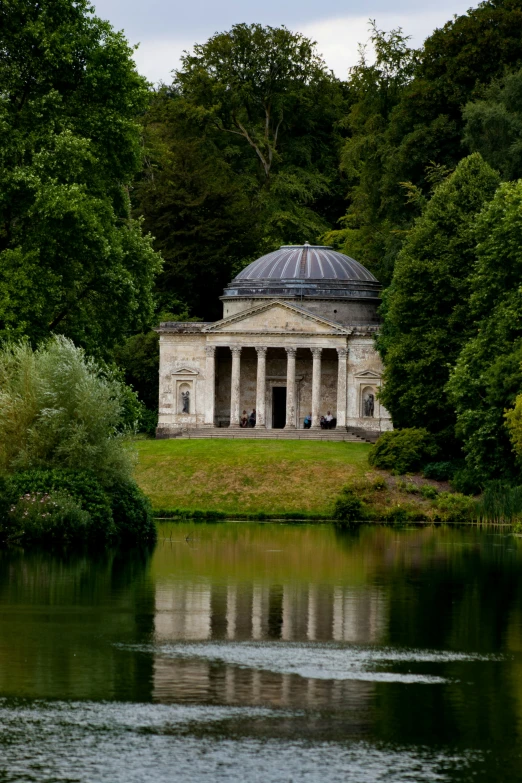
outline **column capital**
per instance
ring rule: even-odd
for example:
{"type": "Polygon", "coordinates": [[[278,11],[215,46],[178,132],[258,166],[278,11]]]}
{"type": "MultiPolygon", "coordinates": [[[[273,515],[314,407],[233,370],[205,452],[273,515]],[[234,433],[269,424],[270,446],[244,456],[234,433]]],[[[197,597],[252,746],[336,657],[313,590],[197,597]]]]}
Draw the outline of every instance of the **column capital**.
{"type": "Polygon", "coordinates": [[[267,347],[265,346],[256,346],[255,349],[258,355],[266,355],[267,349],[267,347]]]}
{"type": "Polygon", "coordinates": [[[285,347],[287,354],[291,355],[295,355],[297,350],[297,347],[285,347]]]}
{"type": "Polygon", "coordinates": [[[337,347],[336,351],[337,350],[339,357],[347,357],[348,355],[348,348],[344,347],[337,347]]]}
{"type": "Polygon", "coordinates": [[[211,357],[215,356],[216,348],[216,346],[212,345],[206,345],[205,348],[206,356],[211,357]]]}
{"type": "Polygon", "coordinates": [[[242,346],[231,346],[230,349],[233,356],[235,356],[239,357],[241,353],[242,349],[242,346]]]}
{"type": "Polygon", "coordinates": [[[314,357],[320,357],[322,353],[322,347],[313,347],[310,349],[314,357]]]}

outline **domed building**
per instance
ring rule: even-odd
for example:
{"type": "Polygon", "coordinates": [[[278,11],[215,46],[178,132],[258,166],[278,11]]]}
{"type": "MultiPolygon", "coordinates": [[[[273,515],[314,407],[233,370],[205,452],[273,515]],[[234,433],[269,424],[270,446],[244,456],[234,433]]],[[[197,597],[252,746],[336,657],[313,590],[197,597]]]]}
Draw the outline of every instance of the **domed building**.
{"type": "Polygon", "coordinates": [[[160,324],[160,387],[158,437],[172,437],[181,434],[224,434],[221,428],[239,429],[244,410],[249,416],[254,409],[256,431],[285,430],[289,437],[306,436],[305,419],[311,414],[311,435],[321,427],[321,417],[332,417],[336,432],[351,432],[374,438],[382,431],[392,429],[389,413],[379,404],[377,392],[381,382],[382,364],[373,344],[379,325],[377,310],[380,300],[380,285],[374,276],[357,261],[326,246],[285,246],[256,260],[240,272],[223,291],[223,320],[215,322],[167,322],[160,324]]]}

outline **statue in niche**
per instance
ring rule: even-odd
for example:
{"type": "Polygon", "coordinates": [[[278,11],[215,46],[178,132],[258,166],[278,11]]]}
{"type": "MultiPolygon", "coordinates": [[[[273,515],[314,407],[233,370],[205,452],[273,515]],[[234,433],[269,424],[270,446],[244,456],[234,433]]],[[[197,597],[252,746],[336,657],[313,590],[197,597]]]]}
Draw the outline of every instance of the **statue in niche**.
{"type": "Polygon", "coordinates": [[[365,417],[374,417],[374,396],[371,392],[366,398],[364,402],[364,413],[365,417]]]}
{"type": "Polygon", "coordinates": [[[189,413],[190,405],[190,391],[188,390],[181,393],[182,403],[182,413],[189,413]]]}

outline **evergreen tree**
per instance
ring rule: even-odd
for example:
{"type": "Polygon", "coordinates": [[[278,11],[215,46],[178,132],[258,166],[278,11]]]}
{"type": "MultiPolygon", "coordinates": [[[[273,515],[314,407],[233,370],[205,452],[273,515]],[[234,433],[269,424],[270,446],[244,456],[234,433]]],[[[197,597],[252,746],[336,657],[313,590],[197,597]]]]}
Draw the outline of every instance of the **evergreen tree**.
{"type": "Polygon", "coordinates": [[[474,269],[476,240],[474,230],[474,222],[482,207],[492,198],[499,181],[498,175],[476,153],[461,161],[453,174],[439,185],[410,232],[398,257],[391,285],[385,294],[383,328],[378,345],[385,364],[384,387],[380,399],[390,412],[396,427],[425,428],[438,437],[441,444],[451,444],[454,434],[455,417],[444,388],[449,376],[450,368],[473,329],[469,310],[470,280],[474,269]]]}

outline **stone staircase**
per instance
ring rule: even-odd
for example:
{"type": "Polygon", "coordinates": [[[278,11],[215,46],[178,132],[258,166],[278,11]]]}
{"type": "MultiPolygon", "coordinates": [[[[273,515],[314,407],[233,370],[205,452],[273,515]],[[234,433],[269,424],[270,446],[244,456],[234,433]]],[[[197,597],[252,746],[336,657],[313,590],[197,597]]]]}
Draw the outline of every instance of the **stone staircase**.
{"type": "Polygon", "coordinates": [[[213,439],[217,438],[232,439],[295,440],[320,441],[365,442],[366,438],[342,428],[331,430],[308,430],[298,429],[294,430],[274,429],[258,430],[254,428],[240,429],[224,427],[193,428],[176,433],[172,432],[168,437],[176,437],[198,439],[213,439]]]}

